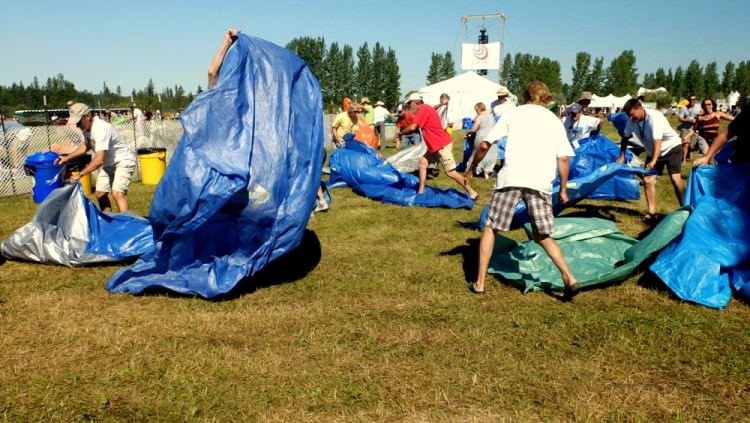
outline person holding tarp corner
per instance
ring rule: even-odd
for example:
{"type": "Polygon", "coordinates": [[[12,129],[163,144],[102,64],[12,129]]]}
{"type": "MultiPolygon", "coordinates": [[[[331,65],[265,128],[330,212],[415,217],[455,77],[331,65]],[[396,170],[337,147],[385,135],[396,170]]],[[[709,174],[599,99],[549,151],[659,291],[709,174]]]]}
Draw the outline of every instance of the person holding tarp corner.
{"type": "Polygon", "coordinates": [[[92,160],[79,173],[72,176],[71,180],[76,183],[81,177],[101,168],[96,180],[95,196],[102,211],[111,211],[112,207],[109,197],[110,190],[120,212],[128,211],[127,191],[135,170],[136,162],[135,155],[120,136],[116,129],[110,123],[95,116],[86,104],[76,103],[70,107],[70,116],[68,120],[68,125],[77,127],[82,131],[85,139],[73,152],[68,155],[59,157],[56,161],[57,164],[62,164],[84,154],[88,149],[93,149],[95,154],[92,160]]]}

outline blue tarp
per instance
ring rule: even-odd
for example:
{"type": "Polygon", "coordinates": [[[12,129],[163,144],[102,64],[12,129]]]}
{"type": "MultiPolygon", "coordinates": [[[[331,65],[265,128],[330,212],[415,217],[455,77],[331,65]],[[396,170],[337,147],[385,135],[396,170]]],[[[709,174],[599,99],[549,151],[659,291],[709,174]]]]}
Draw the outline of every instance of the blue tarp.
{"type": "MultiPolygon", "coordinates": [[[[613,180],[623,181],[627,178],[632,178],[636,175],[641,175],[645,173],[644,169],[640,167],[636,167],[624,164],[612,163],[600,167],[590,174],[568,182],[567,187],[568,196],[570,201],[565,204],[560,204],[558,200],[559,186],[555,185],[553,189],[552,199],[553,203],[553,212],[556,217],[562,210],[573,205],[582,200],[587,198],[604,184],[613,180]]],[[[521,201],[517,204],[512,224],[512,228],[517,228],[529,221],[525,203],[521,201]]],[[[479,222],[467,223],[463,223],[465,226],[480,229],[484,227],[489,209],[489,204],[483,208],[479,222]]],[[[631,189],[630,185],[626,183],[623,190],[631,189]]],[[[620,185],[613,185],[616,188],[620,185]]]]}
{"type": "Polygon", "coordinates": [[[329,157],[329,164],[331,171],[329,181],[329,186],[342,186],[342,181],[351,187],[354,192],[369,198],[392,204],[404,206],[462,208],[472,209],[474,203],[466,194],[452,188],[448,189],[441,189],[425,186],[424,194],[417,194],[418,184],[418,178],[413,175],[400,173],[389,163],[377,154],[377,150],[363,143],[353,140],[347,140],[344,148],[335,149],[329,157]]]}
{"type": "Polygon", "coordinates": [[[148,289],[168,289],[179,293],[214,298],[228,292],[244,279],[256,273],[268,263],[294,249],[299,245],[314,206],[320,178],[323,155],[323,119],[319,83],[301,59],[289,51],[269,42],[242,34],[225,57],[216,86],[200,94],[186,110],[181,119],[185,132],[154,195],[149,216],[157,243],[156,251],[140,259],[131,267],[117,272],[105,286],[111,292],[140,293],[148,289]]]}
{"type": "Polygon", "coordinates": [[[146,219],[129,213],[114,214],[101,212],[83,193],[79,183],[52,190],[45,200],[40,204],[31,222],[20,228],[0,244],[0,250],[5,257],[41,263],[51,263],[72,266],[122,261],[149,253],[154,250],[154,241],[151,226],[146,219]]]}
{"type": "MultiPolygon", "coordinates": [[[[569,181],[577,180],[592,174],[598,169],[605,165],[615,163],[620,153],[620,146],[612,142],[605,136],[599,134],[594,138],[585,138],[579,141],[580,145],[575,151],[575,156],[570,159],[569,181]]],[[[630,174],[615,174],[609,179],[605,181],[594,191],[586,196],[591,199],[614,200],[638,200],[640,196],[640,181],[636,179],[630,174]]],[[[625,153],[625,163],[631,163],[634,157],[628,149],[625,153]]],[[[559,185],[559,179],[555,183],[559,185]]]]}
{"type": "Polygon", "coordinates": [[[683,233],[661,253],[651,267],[653,272],[682,299],[715,308],[723,308],[729,303],[732,287],[746,298],[750,298],[750,195],[750,164],[737,165],[723,164],[696,168],[691,174],[686,194],[685,203],[694,207],[694,212],[687,221],[683,233]]]}

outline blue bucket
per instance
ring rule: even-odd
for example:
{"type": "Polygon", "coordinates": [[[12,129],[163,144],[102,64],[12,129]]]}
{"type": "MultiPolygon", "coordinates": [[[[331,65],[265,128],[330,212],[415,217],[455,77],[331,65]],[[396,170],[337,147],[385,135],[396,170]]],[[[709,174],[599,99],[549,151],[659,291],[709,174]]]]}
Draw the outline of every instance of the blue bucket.
{"type": "Polygon", "coordinates": [[[473,119],[469,117],[465,117],[467,118],[463,118],[463,128],[464,130],[468,130],[472,128],[473,124],[473,119]]]}
{"type": "Polygon", "coordinates": [[[62,185],[62,172],[63,166],[54,164],[54,161],[58,158],[58,154],[47,151],[35,153],[27,157],[26,162],[26,167],[34,174],[35,180],[33,190],[33,202],[40,203],[55,189],[62,185]]]}

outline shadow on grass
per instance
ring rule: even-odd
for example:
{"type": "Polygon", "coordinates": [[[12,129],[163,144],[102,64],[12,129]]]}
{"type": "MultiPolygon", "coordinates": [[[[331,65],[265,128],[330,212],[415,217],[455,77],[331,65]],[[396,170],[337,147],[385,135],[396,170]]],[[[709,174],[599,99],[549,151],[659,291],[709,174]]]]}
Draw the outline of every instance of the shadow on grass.
{"type": "Polygon", "coordinates": [[[630,208],[612,205],[577,204],[566,209],[566,213],[559,217],[594,217],[612,221],[615,221],[617,215],[623,215],[635,217],[640,217],[642,214],[630,208]]]}
{"type": "Polygon", "coordinates": [[[218,301],[230,300],[235,299],[243,295],[252,293],[259,289],[298,281],[302,279],[320,263],[322,252],[320,241],[314,231],[306,229],[299,246],[295,249],[269,263],[256,274],[238,283],[236,287],[226,294],[216,299],[218,301]]]}
{"type": "MultiPolygon", "coordinates": [[[[479,238],[469,238],[464,245],[457,246],[450,250],[441,252],[440,256],[452,256],[461,255],[463,259],[462,262],[462,267],[464,275],[464,280],[466,285],[477,280],[478,275],[479,245],[479,238]]],[[[524,288],[520,285],[507,280],[502,279],[495,274],[491,273],[487,275],[488,281],[493,279],[498,282],[512,288],[518,289],[523,294],[524,288]]]]}

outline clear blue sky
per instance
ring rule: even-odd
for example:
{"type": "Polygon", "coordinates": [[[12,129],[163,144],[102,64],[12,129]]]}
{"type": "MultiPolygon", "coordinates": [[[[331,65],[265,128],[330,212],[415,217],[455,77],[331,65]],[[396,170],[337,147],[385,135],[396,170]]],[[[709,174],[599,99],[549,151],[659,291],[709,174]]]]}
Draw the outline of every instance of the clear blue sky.
{"type": "MultiPolygon", "coordinates": [[[[261,2],[173,0],[74,3],[40,0],[35,2],[3,2],[0,36],[5,45],[0,70],[0,86],[22,81],[28,85],[36,75],[42,83],[60,72],[78,88],[99,92],[104,81],[112,89],[119,85],[126,94],[133,88],[143,89],[151,77],[158,90],[178,83],[193,93],[199,84],[205,88],[207,66],[227,27],[238,27],[244,32],[284,45],[296,36],[324,37],[325,41],[351,45],[355,50],[366,41],[371,48],[376,41],[396,51],[402,77],[402,92],[424,86],[431,53],[451,51],[460,67],[461,16],[503,12],[506,16],[503,53],[528,53],[556,60],[561,64],[563,82],[569,82],[576,52],[587,51],[594,57],[604,56],[605,66],[625,49],[634,49],[640,81],[645,72],[685,66],[694,58],[703,65],[716,60],[721,71],[727,61],[737,62],[749,59],[747,21],[750,16],[750,1],[636,0],[628,1],[543,1],[517,0],[504,2],[483,0],[461,1],[306,1],[274,0],[261,2]]],[[[492,42],[500,35],[495,21],[487,21],[492,42]]]]}

